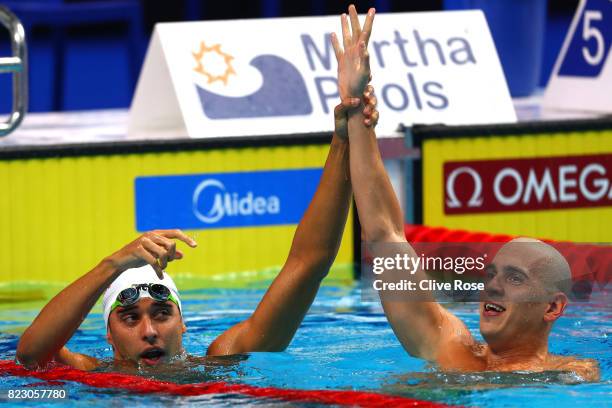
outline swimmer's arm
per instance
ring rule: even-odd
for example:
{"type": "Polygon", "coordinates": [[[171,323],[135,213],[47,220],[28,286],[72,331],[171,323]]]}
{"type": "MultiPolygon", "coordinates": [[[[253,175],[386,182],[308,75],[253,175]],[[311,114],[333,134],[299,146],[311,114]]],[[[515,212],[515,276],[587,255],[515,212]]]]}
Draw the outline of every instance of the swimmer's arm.
{"type": "MultiPolygon", "coordinates": [[[[371,257],[395,257],[398,253],[402,258],[405,254],[411,257],[416,257],[414,250],[404,236],[404,223],[399,203],[385,169],[378,147],[374,129],[363,126],[362,112],[358,111],[349,115],[350,161],[350,171],[357,209],[371,257]]],[[[455,316],[439,304],[425,292],[414,296],[421,296],[420,300],[410,299],[390,300],[381,295],[382,306],[395,334],[407,352],[413,356],[440,363],[449,353],[468,350],[475,342],[464,324],[455,316]]],[[[426,278],[425,273],[419,269],[411,279],[416,282],[426,278]]],[[[394,273],[402,273],[406,271],[384,271],[388,279],[394,273]]]]}
{"type": "Polygon", "coordinates": [[[61,350],[80,325],[107,286],[118,276],[118,271],[109,260],[104,260],[92,270],[78,279],[55,296],[42,310],[36,318],[23,334],[18,343],[16,356],[19,361],[27,367],[32,368],[42,367],[58,354],[62,355],[61,350]]]}
{"type": "Polygon", "coordinates": [[[400,301],[386,301],[381,299],[385,314],[396,336],[404,348],[411,356],[424,359],[439,364],[442,368],[451,369],[461,369],[474,364],[474,354],[473,350],[477,345],[475,340],[463,322],[442,306],[434,301],[428,302],[400,301]]]}
{"type": "MultiPolygon", "coordinates": [[[[350,171],[357,209],[366,241],[373,256],[382,255],[387,251],[414,256],[414,251],[405,239],[403,219],[400,206],[385,170],[378,146],[374,128],[365,126],[364,114],[369,111],[362,106],[349,113],[348,133],[350,144],[350,171]],[[395,243],[391,246],[385,246],[384,243],[395,243]]],[[[453,327],[447,322],[454,322],[451,315],[432,299],[428,302],[383,301],[385,312],[399,340],[409,353],[434,361],[436,356],[435,352],[440,348],[439,327],[453,327]]],[[[370,9],[361,31],[354,6],[349,6],[350,26],[346,15],[341,16],[343,48],[336,36],[332,33],[332,43],[338,63],[338,83],[340,95],[343,100],[361,93],[370,74],[369,56],[367,46],[373,23],[374,10],[370,9]]],[[[371,90],[366,90],[366,97],[373,97],[371,90]]]]}
{"type": "Polygon", "coordinates": [[[557,368],[564,371],[569,371],[575,373],[581,377],[584,381],[589,382],[596,382],[600,380],[600,369],[599,365],[597,361],[593,359],[582,359],[568,358],[566,363],[561,365],[557,368]]]}
{"type": "Polygon", "coordinates": [[[105,289],[125,270],[149,264],[160,274],[169,261],[183,258],[183,253],[175,248],[174,239],[179,239],[194,248],[197,244],[180,230],[156,230],[142,235],[119,250],[101,261],[97,266],[64,289],[47,304],[23,334],[18,342],[16,357],[24,365],[31,368],[42,367],[54,358],[78,328],[105,289]],[[156,257],[161,261],[161,267],[157,264],[156,257]]]}
{"type": "Polygon", "coordinates": [[[577,373],[583,377],[586,381],[591,382],[595,382],[600,381],[601,377],[600,376],[600,369],[599,365],[597,361],[592,359],[585,359],[582,367],[576,370],[577,373]]]}
{"type": "Polygon", "coordinates": [[[61,364],[67,365],[72,367],[78,369],[86,371],[90,371],[98,367],[100,363],[99,360],[93,357],[78,353],[72,352],[68,348],[64,346],[55,356],[54,360],[61,364]]]}
{"type": "Polygon", "coordinates": [[[334,134],[328,156],[318,188],[295,233],[289,255],[281,271],[271,285],[253,314],[250,318],[232,327],[217,338],[208,349],[208,355],[223,355],[257,351],[282,351],[288,346],[314,299],[321,281],[327,274],[336,256],[341,240],[351,201],[351,187],[349,179],[349,151],[348,142],[334,134]]]}

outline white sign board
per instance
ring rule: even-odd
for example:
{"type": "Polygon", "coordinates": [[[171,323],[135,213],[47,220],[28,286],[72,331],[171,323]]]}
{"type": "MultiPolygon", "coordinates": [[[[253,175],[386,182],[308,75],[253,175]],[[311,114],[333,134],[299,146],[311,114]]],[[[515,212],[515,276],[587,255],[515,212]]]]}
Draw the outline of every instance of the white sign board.
{"type": "Polygon", "coordinates": [[[544,97],[543,107],[550,108],[608,113],[612,112],[612,54],[611,50],[612,36],[612,0],[582,0],[575,15],[556,63],[544,97]]]}
{"type": "MultiPolygon", "coordinates": [[[[130,135],[154,137],[159,134],[196,137],[217,137],[327,132],[333,129],[333,108],[339,102],[336,79],[337,66],[330,40],[330,32],[340,33],[340,17],[310,17],[158,24],[155,29],[131,108],[129,128],[130,135]]],[[[376,15],[369,47],[373,81],[379,101],[380,121],[376,132],[383,136],[395,135],[399,125],[416,123],[473,124],[515,122],[516,116],[495,48],[484,15],[479,11],[383,14],[376,15]]]]}

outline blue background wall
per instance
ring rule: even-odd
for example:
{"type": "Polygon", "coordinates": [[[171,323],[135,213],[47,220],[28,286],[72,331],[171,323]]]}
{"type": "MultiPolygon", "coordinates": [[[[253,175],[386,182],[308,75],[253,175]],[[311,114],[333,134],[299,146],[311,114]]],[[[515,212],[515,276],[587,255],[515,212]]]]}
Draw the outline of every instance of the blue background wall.
{"type": "MultiPolygon", "coordinates": [[[[64,78],[62,110],[71,110],[113,108],[126,108],[130,104],[133,84],[129,74],[127,39],[127,26],[119,24],[99,24],[73,27],[66,30],[66,56],[64,66],[64,78]]],[[[142,43],[142,54],[136,57],[140,65],[154,22],[199,19],[253,18],[268,16],[283,16],[340,14],[348,2],[317,0],[301,3],[264,0],[244,2],[226,2],[141,0],[143,24],[142,43]]],[[[37,26],[28,40],[30,64],[30,112],[53,111],[52,87],[57,58],[53,54],[51,38],[52,31],[48,27],[37,26]]],[[[577,0],[553,0],[549,2],[542,71],[540,85],[545,86],[578,2],[577,0]]],[[[370,5],[376,6],[379,12],[396,11],[441,10],[442,0],[412,2],[404,1],[378,1],[356,1],[358,9],[363,11],[370,5]]],[[[11,75],[0,73],[0,112],[9,112],[11,104],[11,75]]],[[[10,56],[8,32],[0,29],[0,56],[10,56]]]]}

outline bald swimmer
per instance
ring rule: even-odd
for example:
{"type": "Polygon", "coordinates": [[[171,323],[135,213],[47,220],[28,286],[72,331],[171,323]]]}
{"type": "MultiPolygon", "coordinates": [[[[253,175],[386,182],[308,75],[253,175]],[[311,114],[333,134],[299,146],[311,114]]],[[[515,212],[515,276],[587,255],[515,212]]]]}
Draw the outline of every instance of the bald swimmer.
{"type": "MultiPolygon", "coordinates": [[[[463,322],[431,297],[422,301],[400,301],[381,298],[385,313],[398,339],[409,354],[436,363],[442,370],[457,371],[542,371],[553,370],[574,372],[587,381],[595,381],[600,377],[596,361],[549,354],[548,346],[549,336],[554,323],[562,316],[568,302],[568,285],[571,281],[570,269],[562,255],[549,245],[539,241],[527,239],[517,239],[502,247],[488,267],[483,300],[480,304],[480,329],[486,344],[476,342],[463,322]]],[[[404,233],[404,223],[399,204],[385,170],[377,144],[374,128],[364,126],[363,110],[355,109],[349,115],[350,174],[357,208],[364,233],[370,249],[392,242],[396,254],[416,257],[416,253],[406,240],[404,233]]],[[[338,78],[340,95],[343,100],[362,93],[370,75],[367,41],[360,40],[359,26],[355,9],[351,6],[348,14],[342,20],[343,46],[333,37],[335,53],[338,60],[338,78]]],[[[425,273],[420,269],[414,279],[426,279],[425,273]]]]}

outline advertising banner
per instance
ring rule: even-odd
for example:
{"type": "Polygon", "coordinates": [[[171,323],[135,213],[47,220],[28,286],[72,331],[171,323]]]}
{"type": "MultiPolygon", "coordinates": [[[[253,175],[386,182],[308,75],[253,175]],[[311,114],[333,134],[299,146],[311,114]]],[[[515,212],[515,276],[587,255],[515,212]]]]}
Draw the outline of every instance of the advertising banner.
{"type": "Polygon", "coordinates": [[[315,192],[322,174],[322,168],[313,169],[201,174],[187,175],[138,177],[135,181],[136,209],[136,222],[138,231],[173,228],[190,229],[197,229],[298,224],[301,219],[309,203],[315,192]],[[170,191],[174,193],[170,196],[160,196],[158,191],[170,191]]]}
{"type": "MultiPolygon", "coordinates": [[[[319,143],[284,146],[209,147],[206,141],[183,140],[156,147],[146,144],[114,145],[98,152],[67,148],[65,152],[57,151],[47,158],[0,159],[0,178],[7,192],[0,199],[0,208],[7,221],[0,230],[0,242],[8,251],[0,284],[15,282],[43,282],[51,292],[88,272],[101,260],[149,230],[179,228],[199,243],[196,249],[178,242],[186,257],[169,265],[168,272],[179,281],[184,278],[182,286],[207,287],[214,281],[214,285],[238,286],[275,277],[287,258],[295,230],[317,187],[329,148],[327,144],[319,143]]],[[[343,241],[330,276],[351,281],[353,276],[353,227],[349,217],[343,241]]],[[[28,297],[31,291],[21,288],[14,292],[8,291],[28,297]]]]}
{"type": "MultiPolygon", "coordinates": [[[[337,66],[329,35],[340,30],[339,17],[307,17],[158,24],[155,29],[131,108],[129,127],[129,135],[152,137],[159,134],[198,138],[327,132],[332,130],[331,114],[339,100],[336,79],[337,66]]],[[[386,119],[378,124],[378,134],[382,136],[396,135],[399,124],[426,123],[471,124],[515,122],[516,117],[504,76],[484,15],[479,11],[378,14],[369,46],[370,59],[380,115],[386,119]]]]}
{"type": "Polygon", "coordinates": [[[612,154],[593,155],[506,160],[452,161],[444,163],[445,195],[445,214],[490,213],[509,211],[546,210],[573,208],[608,207],[612,206],[612,154]]]}
{"type": "Polygon", "coordinates": [[[612,99],[610,95],[612,88],[612,20],[612,0],[581,0],[557,60],[542,103],[546,107],[559,109],[608,113],[612,112],[612,99]]]}
{"type": "Polygon", "coordinates": [[[612,131],[609,123],[584,121],[580,123],[543,123],[538,125],[542,130],[537,130],[535,125],[509,125],[505,127],[463,127],[464,137],[458,128],[448,130],[447,134],[434,132],[419,134],[413,131],[422,150],[422,160],[418,172],[416,199],[419,200],[415,222],[430,226],[438,226],[455,229],[579,242],[612,242],[612,232],[609,227],[612,220],[612,131]],[[585,130],[589,127],[601,130],[585,130]]]}

